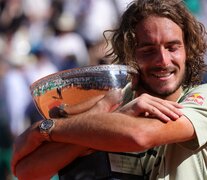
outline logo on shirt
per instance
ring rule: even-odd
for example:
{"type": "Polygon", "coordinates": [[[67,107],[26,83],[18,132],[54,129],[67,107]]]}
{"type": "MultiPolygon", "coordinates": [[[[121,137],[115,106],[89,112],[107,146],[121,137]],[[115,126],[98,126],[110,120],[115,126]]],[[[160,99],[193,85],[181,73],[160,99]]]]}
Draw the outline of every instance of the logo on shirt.
{"type": "Polygon", "coordinates": [[[192,94],[191,94],[183,101],[187,102],[191,102],[195,103],[199,105],[203,105],[205,98],[202,96],[200,95],[202,94],[196,93],[192,94]]]}

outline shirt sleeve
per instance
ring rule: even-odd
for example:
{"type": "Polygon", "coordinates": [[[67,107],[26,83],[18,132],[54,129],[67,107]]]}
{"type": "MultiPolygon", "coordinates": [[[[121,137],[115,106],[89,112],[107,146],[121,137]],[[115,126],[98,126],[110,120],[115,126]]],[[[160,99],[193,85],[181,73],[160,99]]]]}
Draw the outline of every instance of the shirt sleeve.
{"type": "Polygon", "coordinates": [[[190,141],[180,143],[180,145],[192,150],[197,150],[207,143],[207,84],[203,84],[194,88],[189,91],[183,96],[179,102],[179,103],[183,105],[183,109],[180,110],[184,113],[182,114],[187,117],[191,122],[194,128],[196,134],[196,138],[190,141]]]}

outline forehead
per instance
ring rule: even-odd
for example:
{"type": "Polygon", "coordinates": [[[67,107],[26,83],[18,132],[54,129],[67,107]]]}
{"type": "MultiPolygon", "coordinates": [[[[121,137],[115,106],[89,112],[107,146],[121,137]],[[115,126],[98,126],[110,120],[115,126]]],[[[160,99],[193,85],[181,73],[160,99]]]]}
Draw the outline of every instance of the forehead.
{"type": "Polygon", "coordinates": [[[182,30],[176,23],[169,19],[165,17],[151,16],[149,16],[149,17],[145,19],[138,23],[135,30],[136,38],[138,42],[146,41],[155,42],[171,41],[175,39],[182,40],[183,38],[183,34],[182,30]]]}

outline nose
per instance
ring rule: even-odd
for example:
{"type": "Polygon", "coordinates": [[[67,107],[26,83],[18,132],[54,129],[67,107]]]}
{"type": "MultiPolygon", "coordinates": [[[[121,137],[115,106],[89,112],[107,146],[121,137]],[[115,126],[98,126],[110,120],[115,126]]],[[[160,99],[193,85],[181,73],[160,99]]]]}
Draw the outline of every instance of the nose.
{"type": "Polygon", "coordinates": [[[160,47],[160,48],[157,53],[156,61],[156,65],[158,66],[162,66],[162,67],[164,66],[165,67],[169,65],[171,60],[169,51],[167,51],[169,50],[163,47],[160,47]]]}

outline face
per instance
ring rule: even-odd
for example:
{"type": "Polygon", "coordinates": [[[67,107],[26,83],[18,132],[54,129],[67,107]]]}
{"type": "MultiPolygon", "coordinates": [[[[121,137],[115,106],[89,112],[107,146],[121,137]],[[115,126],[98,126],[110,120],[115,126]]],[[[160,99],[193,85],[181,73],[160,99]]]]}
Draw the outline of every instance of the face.
{"type": "Polygon", "coordinates": [[[186,53],[183,38],[183,34],[181,28],[174,22],[167,18],[161,17],[151,16],[137,24],[136,31],[137,46],[136,51],[136,58],[138,65],[140,69],[140,83],[143,88],[149,93],[154,94],[160,96],[167,96],[172,94],[181,87],[185,72],[186,53]]]}

